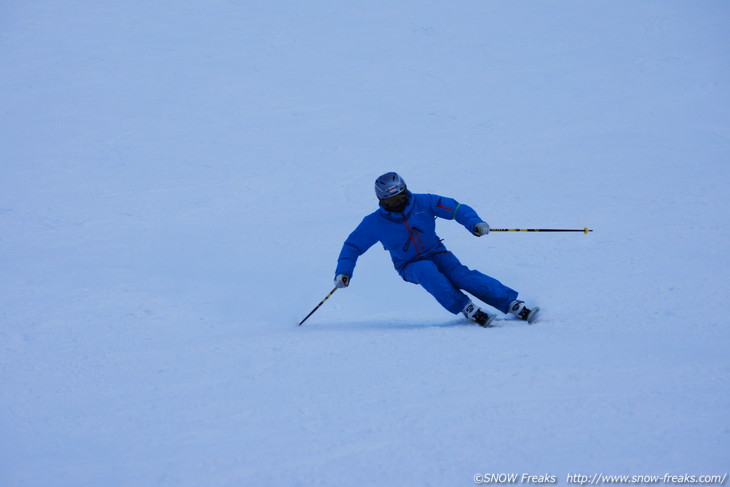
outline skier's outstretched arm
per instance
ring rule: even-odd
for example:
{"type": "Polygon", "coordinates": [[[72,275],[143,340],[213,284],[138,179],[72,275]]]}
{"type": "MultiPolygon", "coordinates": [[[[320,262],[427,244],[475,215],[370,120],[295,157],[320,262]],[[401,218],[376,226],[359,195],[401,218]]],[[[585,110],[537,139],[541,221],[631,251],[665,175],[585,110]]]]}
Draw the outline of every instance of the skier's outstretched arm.
{"type": "Polygon", "coordinates": [[[363,254],[378,241],[366,217],[361,223],[348,237],[344,243],[338,258],[338,262],[335,273],[335,285],[340,288],[347,287],[352,276],[359,256],[363,254]]]}
{"type": "Polygon", "coordinates": [[[435,195],[430,195],[432,208],[435,215],[441,218],[455,220],[466,228],[471,233],[477,236],[486,235],[489,231],[489,225],[481,219],[475,210],[466,204],[462,204],[451,198],[435,195]]]}

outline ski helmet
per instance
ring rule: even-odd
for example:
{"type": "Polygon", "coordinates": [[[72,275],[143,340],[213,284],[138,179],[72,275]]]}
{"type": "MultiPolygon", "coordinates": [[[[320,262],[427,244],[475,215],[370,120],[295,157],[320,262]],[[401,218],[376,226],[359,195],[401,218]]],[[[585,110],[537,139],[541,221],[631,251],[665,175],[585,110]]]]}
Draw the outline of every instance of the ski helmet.
{"type": "Polygon", "coordinates": [[[375,182],[375,192],[379,200],[383,200],[399,194],[407,190],[406,182],[395,172],[388,172],[377,178],[375,182]]]}

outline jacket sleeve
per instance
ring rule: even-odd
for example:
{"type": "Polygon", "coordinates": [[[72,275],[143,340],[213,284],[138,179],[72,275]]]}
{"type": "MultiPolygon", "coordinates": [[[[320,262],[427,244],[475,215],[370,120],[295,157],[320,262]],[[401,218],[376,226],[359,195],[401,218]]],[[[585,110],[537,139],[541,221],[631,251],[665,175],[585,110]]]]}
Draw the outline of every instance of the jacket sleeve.
{"type": "Polygon", "coordinates": [[[474,209],[467,205],[459,203],[452,198],[436,195],[429,195],[433,212],[438,217],[450,220],[455,220],[462,225],[471,233],[473,233],[475,225],[483,220],[479,216],[474,209]]]}
{"type": "Polygon", "coordinates": [[[366,216],[360,224],[348,237],[344,243],[338,258],[338,262],[335,275],[343,274],[351,278],[358,258],[374,245],[378,240],[373,229],[373,225],[366,216]]]}

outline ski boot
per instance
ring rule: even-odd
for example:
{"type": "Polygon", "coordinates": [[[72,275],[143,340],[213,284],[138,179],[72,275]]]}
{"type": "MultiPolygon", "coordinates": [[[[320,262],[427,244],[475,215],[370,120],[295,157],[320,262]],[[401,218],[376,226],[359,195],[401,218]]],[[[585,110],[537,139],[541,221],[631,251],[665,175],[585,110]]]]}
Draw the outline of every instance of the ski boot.
{"type": "Polygon", "coordinates": [[[465,307],[462,312],[466,318],[477,323],[478,324],[483,327],[489,327],[491,323],[496,317],[496,315],[490,315],[479,308],[470,301],[469,301],[465,307]]]}
{"type": "Polygon", "coordinates": [[[532,324],[536,318],[536,316],[539,311],[539,307],[535,307],[531,309],[526,307],[524,302],[520,300],[515,300],[510,303],[508,309],[508,313],[513,315],[520,320],[526,321],[530,324],[532,324]]]}

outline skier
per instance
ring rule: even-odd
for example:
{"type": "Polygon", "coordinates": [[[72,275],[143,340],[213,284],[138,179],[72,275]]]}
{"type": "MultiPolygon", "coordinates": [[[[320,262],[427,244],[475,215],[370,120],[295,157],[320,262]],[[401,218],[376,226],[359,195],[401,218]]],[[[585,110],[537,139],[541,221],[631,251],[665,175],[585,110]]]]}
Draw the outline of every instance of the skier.
{"type": "Polygon", "coordinates": [[[390,253],[396,270],[405,281],[421,285],[445,308],[453,314],[463,313],[465,317],[484,327],[489,326],[496,316],[488,313],[476,306],[462,290],[469,293],[502,312],[511,314],[522,320],[532,322],[539,308],[527,308],[524,302],[517,299],[518,292],[504,285],[497,280],[478,271],[467,268],[446,248],[435,232],[435,217],[455,220],[477,237],[489,234],[490,228],[471,207],[459,203],[453,199],[432,194],[414,194],[409,191],[404,180],[396,172],[388,172],[375,180],[375,189],[380,208],[364,218],[357,228],[347,238],[339,255],[334,282],[339,289],[349,286],[358,257],[379,241],[390,253]]]}

